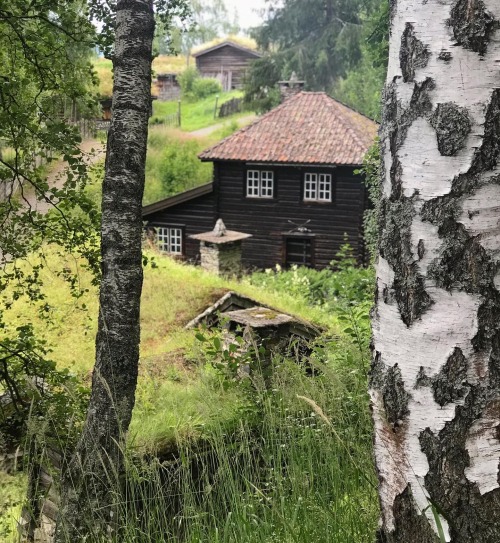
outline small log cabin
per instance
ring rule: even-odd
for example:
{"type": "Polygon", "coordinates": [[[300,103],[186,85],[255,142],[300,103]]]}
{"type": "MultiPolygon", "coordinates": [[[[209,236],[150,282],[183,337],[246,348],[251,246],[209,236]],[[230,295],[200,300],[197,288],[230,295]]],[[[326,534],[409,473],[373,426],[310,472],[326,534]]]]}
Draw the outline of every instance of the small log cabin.
{"type": "Polygon", "coordinates": [[[154,82],[159,101],[170,101],[179,99],[181,95],[181,89],[178,80],[178,74],[174,73],[161,73],[156,76],[156,80],[154,82]]]}
{"type": "Polygon", "coordinates": [[[156,232],[158,244],[163,251],[192,262],[199,261],[199,242],[189,237],[212,230],[217,219],[221,218],[228,229],[252,235],[242,246],[242,265],[247,269],[272,267],[277,264],[288,266],[293,264],[324,268],[334,259],[346,236],[361,263],[366,260],[363,232],[363,214],[368,204],[367,192],[361,176],[354,173],[362,164],[364,155],[373,143],[377,133],[376,123],[321,92],[302,92],[297,85],[297,92],[280,105],[248,126],[201,153],[200,160],[214,163],[213,182],[145,207],[142,214],[149,228],[156,232]]]}
{"type": "Polygon", "coordinates": [[[228,91],[242,88],[245,74],[251,62],[263,56],[256,51],[242,46],[232,41],[227,41],[198,52],[192,55],[196,60],[196,66],[202,77],[209,78],[214,78],[220,81],[224,91],[228,91]]]}

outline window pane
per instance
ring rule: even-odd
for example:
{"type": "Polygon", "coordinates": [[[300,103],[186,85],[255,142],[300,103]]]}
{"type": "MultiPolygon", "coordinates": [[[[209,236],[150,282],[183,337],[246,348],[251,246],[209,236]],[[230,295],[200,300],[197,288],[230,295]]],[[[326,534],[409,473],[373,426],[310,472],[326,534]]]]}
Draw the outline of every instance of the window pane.
{"type": "Polygon", "coordinates": [[[167,229],[163,227],[157,227],[156,230],[156,238],[158,249],[162,252],[168,252],[168,229],[167,229]]]}
{"type": "Polygon", "coordinates": [[[259,197],[259,171],[249,170],[247,173],[247,197],[259,197]]]}
{"type": "Polygon", "coordinates": [[[327,201],[332,201],[331,175],[329,174],[320,174],[318,200],[327,201]]]}
{"type": "Polygon", "coordinates": [[[178,228],[161,227],[157,227],[156,232],[157,244],[160,251],[165,253],[176,254],[182,254],[182,229],[178,228]]]}
{"type": "Polygon", "coordinates": [[[304,200],[316,200],[317,196],[317,174],[309,173],[305,173],[304,194],[304,200]]]}
{"type": "Polygon", "coordinates": [[[182,254],[182,233],[181,229],[176,228],[172,228],[170,231],[170,252],[176,254],[182,254]]]}
{"type": "Polygon", "coordinates": [[[273,196],[274,181],[273,180],[273,171],[261,171],[261,197],[266,198],[272,198],[273,196]]]}

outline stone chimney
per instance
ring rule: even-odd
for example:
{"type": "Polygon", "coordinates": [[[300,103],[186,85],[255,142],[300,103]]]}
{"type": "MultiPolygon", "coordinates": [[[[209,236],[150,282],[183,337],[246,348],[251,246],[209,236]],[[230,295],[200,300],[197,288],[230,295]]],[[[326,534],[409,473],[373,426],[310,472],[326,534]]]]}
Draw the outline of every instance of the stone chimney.
{"type": "Polygon", "coordinates": [[[305,85],[305,81],[299,79],[294,71],[291,76],[289,81],[280,81],[279,86],[281,97],[281,101],[282,103],[289,98],[297,94],[303,90],[305,85]]]}
{"type": "Polygon", "coordinates": [[[226,228],[221,218],[216,223],[214,230],[210,232],[195,235],[191,235],[190,238],[200,241],[200,249],[201,265],[203,269],[221,276],[229,277],[240,276],[242,272],[242,241],[251,237],[252,235],[225,229],[226,228]]]}

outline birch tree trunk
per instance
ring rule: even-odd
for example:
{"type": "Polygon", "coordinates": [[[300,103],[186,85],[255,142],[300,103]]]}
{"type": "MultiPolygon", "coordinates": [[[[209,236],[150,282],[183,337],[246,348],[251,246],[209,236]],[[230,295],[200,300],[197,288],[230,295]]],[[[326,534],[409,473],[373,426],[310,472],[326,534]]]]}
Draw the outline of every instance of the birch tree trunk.
{"type": "Polygon", "coordinates": [[[375,453],[380,485],[381,521],[379,543],[432,543],[444,540],[456,543],[498,543],[500,539],[500,71],[500,2],[496,0],[391,0],[390,62],[384,101],[384,119],[381,131],[384,169],[380,251],[377,267],[377,298],[373,318],[374,354],[371,389],[375,430],[375,453]]]}
{"type": "Polygon", "coordinates": [[[63,477],[61,507],[56,536],[56,542],[68,541],[72,543],[95,534],[102,534],[112,522],[113,500],[119,493],[124,438],[129,426],[134,405],[138,368],[140,333],[139,319],[142,284],[142,201],[144,185],[148,124],[151,102],[151,70],[154,23],[152,0],[118,0],[116,16],[116,38],[113,58],[114,74],[113,105],[111,126],[108,138],[105,176],[103,185],[101,242],[102,272],[98,329],[96,341],[96,361],[92,381],[92,392],[84,430],[76,451],[63,477]]]}

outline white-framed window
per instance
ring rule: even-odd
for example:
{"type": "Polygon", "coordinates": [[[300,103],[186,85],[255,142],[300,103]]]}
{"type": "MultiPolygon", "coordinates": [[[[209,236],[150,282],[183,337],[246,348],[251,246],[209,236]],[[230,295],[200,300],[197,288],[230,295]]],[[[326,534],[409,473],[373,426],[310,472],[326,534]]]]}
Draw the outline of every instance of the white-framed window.
{"type": "Polygon", "coordinates": [[[156,227],[156,234],[157,244],[160,251],[166,253],[176,255],[182,255],[182,229],[178,227],[156,227]]]}
{"type": "Polygon", "coordinates": [[[250,198],[274,198],[274,175],[273,171],[249,170],[247,172],[247,177],[246,196],[250,198]]]}
{"type": "Polygon", "coordinates": [[[304,201],[328,202],[332,201],[332,174],[314,173],[306,173],[304,181],[304,201]]]}

